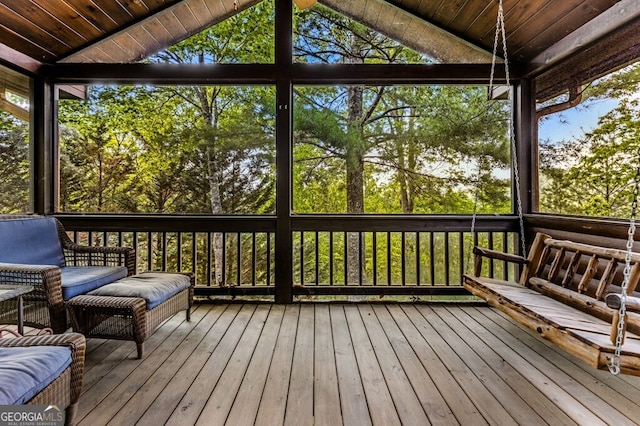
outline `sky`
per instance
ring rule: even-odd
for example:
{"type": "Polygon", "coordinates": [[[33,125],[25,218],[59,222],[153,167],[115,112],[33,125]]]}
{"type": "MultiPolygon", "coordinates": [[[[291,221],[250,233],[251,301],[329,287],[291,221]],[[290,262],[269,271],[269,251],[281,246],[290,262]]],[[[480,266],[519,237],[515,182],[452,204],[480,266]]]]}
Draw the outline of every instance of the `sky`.
{"type": "Polygon", "coordinates": [[[605,100],[590,100],[574,108],[554,114],[550,114],[540,121],[539,126],[539,140],[544,141],[548,140],[555,143],[563,141],[579,139],[586,133],[592,130],[597,126],[599,117],[603,116],[617,106],[617,100],[613,99],[607,99],[605,100]]]}

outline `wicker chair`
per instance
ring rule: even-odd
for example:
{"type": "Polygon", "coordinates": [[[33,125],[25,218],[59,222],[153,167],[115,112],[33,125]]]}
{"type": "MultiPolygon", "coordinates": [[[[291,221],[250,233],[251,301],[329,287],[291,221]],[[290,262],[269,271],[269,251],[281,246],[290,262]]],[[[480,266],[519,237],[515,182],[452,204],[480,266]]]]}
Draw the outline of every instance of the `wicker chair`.
{"type": "MultiPolygon", "coordinates": [[[[69,328],[63,297],[61,268],[57,266],[47,265],[21,264],[17,262],[10,263],[0,263],[0,282],[33,286],[35,290],[24,297],[24,324],[38,328],[51,327],[55,333],[61,333],[69,328]]],[[[123,266],[127,268],[127,276],[135,273],[135,252],[132,248],[120,247],[102,247],[82,246],[74,243],[69,237],[63,226],[58,220],[54,219],[56,224],[58,237],[64,258],[64,266],[123,266]]],[[[17,316],[16,301],[0,302],[0,323],[15,323],[17,316]]],[[[40,216],[18,215],[0,215],[0,221],[6,220],[42,218],[40,216]]]]}
{"type": "Polygon", "coordinates": [[[16,338],[0,338],[0,348],[10,348],[40,346],[65,346],[71,348],[71,364],[55,379],[26,403],[41,405],[54,405],[65,408],[66,414],[65,424],[73,424],[81,391],[85,360],[86,342],[84,336],[78,333],[65,333],[67,334],[53,335],[31,336],[16,338]]]}

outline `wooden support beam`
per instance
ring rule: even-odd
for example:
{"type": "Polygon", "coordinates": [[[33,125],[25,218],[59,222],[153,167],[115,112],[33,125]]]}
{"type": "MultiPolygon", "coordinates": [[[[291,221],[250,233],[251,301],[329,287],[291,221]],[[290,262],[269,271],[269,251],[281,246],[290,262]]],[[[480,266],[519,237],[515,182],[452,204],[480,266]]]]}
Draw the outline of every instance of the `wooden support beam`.
{"type": "Polygon", "coordinates": [[[525,76],[536,76],[566,59],[605,36],[615,31],[640,17],[640,0],[620,0],[620,1],[565,37],[538,55],[530,61],[525,69],[525,76]]]}
{"type": "Polygon", "coordinates": [[[449,31],[407,9],[403,6],[402,2],[392,2],[381,0],[319,0],[322,4],[371,28],[377,29],[380,33],[438,61],[452,63],[491,63],[492,53],[479,46],[461,38],[449,31]],[[390,21],[381,25],[381,18],[390,21]]]}
{"type": "Polygon", "coordinates": [[[0,62],[13,69],[20,72],[25,72],[33,76],[41,74],[45,66],[44,64],[30,57],[7,46],[1,43],[0,44],[0,62]]]}
{"type": "Polygon", "coordinates": [[[24,121],[29,122],[30,116],[29,110],[21,107],[7,100],[5,96],[5,93],[0,85],[0,110],[5,111],[24,121]]]}
{"type": "MultiPolygon", "coordinates": [[[[409,65],[377,64],[355,65],[341,64],[199,64],[57,64],[48,75],[58,84],[92,83],[119,84],[129,84],[143,81],[147,84],[271,84],[288,75],[294,84],[468,84],[488,84],[491,71],[490,64],[413,64],[409,65]]],[[[497,64],[494,80],[495,84],[505,84],[505,71],[503,65],[497,64]]],[[[512,72],[510,77],[514,81],[518,80],[518,72],[512,72]]]]}
{"type": "MultiPolygon", "coordinates": [[[[517,159],[521,207],[524,214],[530,213],[539,209],[539,177],[537,129],[537,123],[535,103],[535,97],[536,83],[531,79],[520,79],[514,87],[514,98],[513,109],[517,152],[512,154],[517,159]]],[[[512,187],[512,200],[513,210],[517,213],[517,200],[515,194],[515,178],[512,187]]]]}
{"type": "Polygon", "coordinates": [[[276,64],[279,70],[276,86],[276,216],[275,269],[275,303],[291,303],[293,299],[293,235],[291,218],[292,206],[292,134],[293,116],[292,112],[293,90],[290,78],[290,73],[292,62],[292,2],[288,0],[276,0],[276,16],[275,20],[276,36],[276,64]]]}
{"type": "Polygon", "coordinates": [[[640,16],[617,31],[602,39],[580,52],[573,54],[560,64],[544,72],[536,77],[537,92],[536,97],[539,103],[568,91],[573,87],[589,82],[614,71],[637,60],[640,56],[640,16]]]}
{"type": "Polygon", "coordinates": [[[33,204],[32,211],[39,214],[52,214],[55,208],[54,187],[55,183],[56,157],[54,146],[54,123],[53,116],[54,92],[52,84],[43,78],[33,78],[30,102],[31,106],[30,128],[31,134],[32,158],[32,167],[31,171],[32,181],[32,190],[31,199],[33,204]]]}

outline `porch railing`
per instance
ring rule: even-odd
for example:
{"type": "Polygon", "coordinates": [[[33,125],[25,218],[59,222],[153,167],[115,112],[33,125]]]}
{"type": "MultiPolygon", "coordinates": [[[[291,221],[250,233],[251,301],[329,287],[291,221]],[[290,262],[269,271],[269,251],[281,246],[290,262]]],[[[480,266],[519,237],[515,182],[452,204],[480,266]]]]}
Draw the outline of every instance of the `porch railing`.
{"type": "MultiPolygon", "coordinates": [[[[478,218],[475,233],[470,234],[470,218],[466,216],[292,216],[291,221],[291,270],[294,283],[282,283],[275,274],[275,258],[281,254],[275,252],[276,218],[259,216],[223,216],[97,215],[58,215],[76,243],[95,245],[123,245],[133,247],[137,250],[137,270],[189,271],[195,273],[197,285],[196,295],[245,294],[272,295],[276,285],[293,285],[293,294],[377,294],[384,295],[449,294],[465,294],[462,284],[462,274],[468,270],[472,246],[478,245],[512,253],[517,250],[517,218],[499,216],[478,218]]],[[[512,266],[495,260],[482,268],[491,276],[504,279],[514,279],[519,272],[512,266]]]]}

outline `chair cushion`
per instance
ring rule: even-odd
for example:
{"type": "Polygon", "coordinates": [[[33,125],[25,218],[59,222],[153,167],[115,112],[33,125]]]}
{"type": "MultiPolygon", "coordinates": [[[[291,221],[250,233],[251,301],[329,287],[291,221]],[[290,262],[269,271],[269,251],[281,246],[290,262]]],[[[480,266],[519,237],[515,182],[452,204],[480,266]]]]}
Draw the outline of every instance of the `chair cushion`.
{"type": "Polygon", "coordinates": [[[55,218],[47,217],[36,217],[32,218],[0,219],[0,262],[23,264],[64,266],[65,262],[61,244],[59,240],[55,218]]]}
{"type": "Polygon", "coordinates": [[[161,272],[147,272],[140,274],[124,278],[118,281],[101,287],[95,290],[88,292],[89,295],[104,296],[131,297],[137,297],[145,299],[147,305],[145,309],[149,310],[157,306],[190,286],[190,279],[187,275],[161,272]]]}
{"type": "Polygon", "coordinates": [[[99,287],[113,282],[122,278],[126,277],[128,272],[126,267],[116,266],[68,266],[61,269],[62,290],[63,298],[66,301],[78,295],[84,294],[99,287]]]}
{"type": "Polygon", "coordinates": [[[25,404],[59,376],[71,363],[71,348],[59,346],[34,346],[32,347],[22,347],[0,348],[0,405],[25,404]]]}

